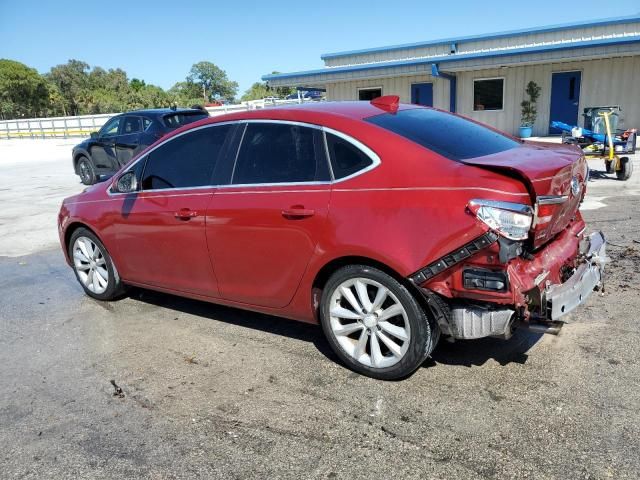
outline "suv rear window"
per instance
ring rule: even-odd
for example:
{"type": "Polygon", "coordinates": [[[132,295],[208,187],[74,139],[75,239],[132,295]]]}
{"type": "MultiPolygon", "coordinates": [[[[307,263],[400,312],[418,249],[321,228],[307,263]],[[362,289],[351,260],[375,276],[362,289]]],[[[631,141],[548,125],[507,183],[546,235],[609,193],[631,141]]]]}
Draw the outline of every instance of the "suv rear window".
{"type": "Polygon", "coordinates": [[[520,145],[517,141],[483,126],[452,114],[430,109],[417,108],[400,111],[394,114],[388,113],[376,115],[365,120],[404,137],[426,148],[452,160],[462,160],[489,155],[515,148],[520,145]]]}
{"type": "Polygon", "coordinates": [[[163,116],[163,121],[166,127],[173,129],[207,118],[208,118],[208,114],[203,112],[178,112],[170,114],[163,116]]]}

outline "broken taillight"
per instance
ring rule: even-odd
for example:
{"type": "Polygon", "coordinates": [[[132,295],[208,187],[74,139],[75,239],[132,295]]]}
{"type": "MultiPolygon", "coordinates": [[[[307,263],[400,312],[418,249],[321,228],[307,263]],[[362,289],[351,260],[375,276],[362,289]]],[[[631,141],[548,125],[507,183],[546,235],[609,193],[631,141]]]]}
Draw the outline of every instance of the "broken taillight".
{"type": "Polygon", "coordinates": [[[495,232],[502,236],[512,240],[522,240],[527,239],[532,222],[533,216],[533,209],[527,205],[508,202],[480,199],[475,199],[470,201],[467,206],[468,210],[495,232]]]}
{"type": "Polygon", "coordinates": [[[568,196],[558,195],[551,196],[538,196],[535,208],[535,214],[533,222],[533,229],[536,240],[537,239],[545,236],[549,226],[555,217],[557,212],[561,210],[564,203],[568,200],[568,196]]]}

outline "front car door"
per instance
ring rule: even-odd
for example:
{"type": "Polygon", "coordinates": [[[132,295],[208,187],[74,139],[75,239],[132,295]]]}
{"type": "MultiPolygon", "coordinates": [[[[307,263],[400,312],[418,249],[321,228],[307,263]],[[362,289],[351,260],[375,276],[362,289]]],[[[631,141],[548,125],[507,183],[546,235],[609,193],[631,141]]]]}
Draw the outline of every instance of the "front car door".
{"type": "Polygon", "coordinates": [[[89,152],[94,165],[98,171],[109,171],[113,172],[118,170],[116,147],[116,141],[123,116],[117,116],[109,120],[100,130],[98,134],[98,138],[93,141],[89,149],[89,152]]]}
{"type": "Polygon", "coordinates": [[[123,118],[119,134],[116,138],[116,149],[117,161],[119,168],[127,163],[136,155],[141,151],[140,144],[140,137],[142,133],[142,118],[138,116],[128,115],[123,118]]]}
{"type": "Polygon", "coordinates": [[[152,150],[142,159],[131,166],[139,175],[141,192],[122,195],[120,209],[113,222],[118,246],[118,267],[123,278],[133,283],[158,287],[210,297],[218,297],[218,290],[206,240],[205,227],[206,208],[215,190],[214,170],[223,155],[232,125],[225,124],[217,126],[210,125],[186,132],[170,139],[152,150]]]}
{"type": "Polygon", "coordinates": [[[212,253],[221,297],[236,302],[264,307],[283,308],[291,302],[326,223],[330,194],[330,173],[326,157],[322,130],[316,127],[287,122],[256,121],[247,123],[234,167],[231,184],[216,191],[212,198],[208,209],[206,226],[209,249],[212,253]]]}

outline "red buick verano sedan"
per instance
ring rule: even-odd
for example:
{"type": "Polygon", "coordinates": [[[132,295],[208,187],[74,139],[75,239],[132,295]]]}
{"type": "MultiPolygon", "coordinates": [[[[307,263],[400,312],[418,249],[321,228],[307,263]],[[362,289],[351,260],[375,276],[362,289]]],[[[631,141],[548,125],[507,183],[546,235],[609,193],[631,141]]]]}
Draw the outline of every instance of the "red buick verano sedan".
{"type": "Polygon", "coordinates": [[[394,379],[409,375],[431,354],[441,334],[455,338],[508,337],[517,325],[550,332],[558,329],[558,321],[600,287],[606,246],[602,233],[585,235],[585,225],[578,209],[585,193],[587,165],[581,151],[569,146],[527,144],[482,125],[447,112],[411,105],[398,105],[398,97],[382,97],[370,102],[321,103],[224,115],[191,124],[158,141],[127,164],[109,182],[95,185],[64,201],[59,215],[59,236],[68,261],[87,294],[102,301],[116,298],[127,284],[320,324],[331,346],[348,367],[375,378],[394,379]]]}

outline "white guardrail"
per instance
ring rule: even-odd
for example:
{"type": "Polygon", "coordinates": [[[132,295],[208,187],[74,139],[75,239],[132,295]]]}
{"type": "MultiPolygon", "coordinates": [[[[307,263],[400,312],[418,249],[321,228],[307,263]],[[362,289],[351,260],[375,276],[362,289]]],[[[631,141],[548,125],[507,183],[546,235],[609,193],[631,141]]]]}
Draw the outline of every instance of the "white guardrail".
{"type": "MultiPolygon", "coordinates": [[[[53,138],[84,137],[89,136],[91,132],[99,130],[109,119],[120,113],[105,114],[59,117],[24,119],[0,120],[0,139],[23,138],[53,138]]],[[[217,107],[206,107],[211,116],[221,115],[226,113],[259,109],[281,105],[302,103],[302,100],[257,100],[235,105],[225,105],[217,107]]]]}

